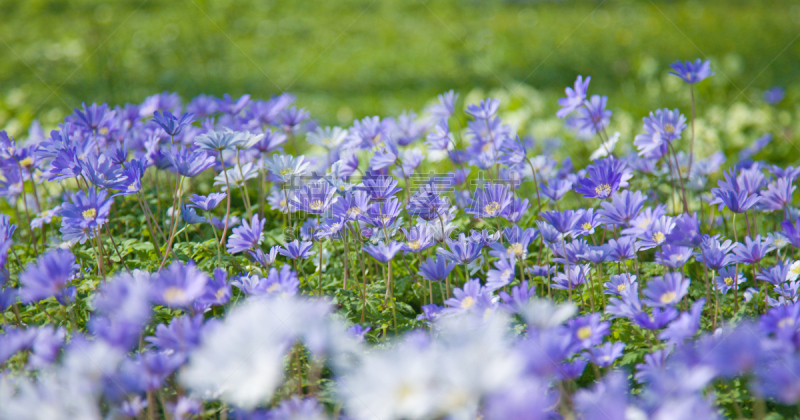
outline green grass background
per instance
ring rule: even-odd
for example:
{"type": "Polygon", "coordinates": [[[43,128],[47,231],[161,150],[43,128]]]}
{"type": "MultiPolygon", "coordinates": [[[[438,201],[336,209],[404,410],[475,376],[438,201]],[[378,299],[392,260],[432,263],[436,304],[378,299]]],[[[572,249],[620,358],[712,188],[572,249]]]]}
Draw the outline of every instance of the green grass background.
{"type": "Polygon", "coordinates": [[[608,94],[610,109],[624,108],[638,117],[657,107],[686,107],[682,96],[662,94],[670,88],[668,63],[680,59],[710,58],[717,75],[700,87],[700,100],[725,106],[734,101],[757,102],[763,90],[776,84],[788,88],[787,104],[800,94],[797,78],[800,73],[800,2],[787,0],[653,1],[614,0],[600,1],[389,0],[216,0],[73,0],[0,0],[0,126],[18,134],[36,117],[47,126],[55,124],[83,101],[117,104],[142,101],[148,95],[168,89],[188,98],[201,93],[239,95],[247,93],[264,98],[285,91],[298,95],[298,102],[324,123],[349,125],[353,119],[375,114],[388,115],[421,107],[437,94],[452,88],[464,94],[476,88],[513,90],[521,84],[533,86],[553,101],[578,74],[592,74],[591,92],[608,94]]]}

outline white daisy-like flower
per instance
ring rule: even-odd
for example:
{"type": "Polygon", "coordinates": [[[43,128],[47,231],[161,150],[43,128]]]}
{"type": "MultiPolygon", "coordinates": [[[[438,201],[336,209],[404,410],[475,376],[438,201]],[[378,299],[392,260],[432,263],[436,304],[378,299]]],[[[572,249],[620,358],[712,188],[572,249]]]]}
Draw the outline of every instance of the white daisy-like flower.
{"type": "Polygon", "coordinates": [[[593,161],[607,156],[614,151],[616,145],[619,140],[620,136],[620,132],[616,132],[610,136],[608,140],[603,143],[598,149],[594,151],[590,157],[593,161]]]}

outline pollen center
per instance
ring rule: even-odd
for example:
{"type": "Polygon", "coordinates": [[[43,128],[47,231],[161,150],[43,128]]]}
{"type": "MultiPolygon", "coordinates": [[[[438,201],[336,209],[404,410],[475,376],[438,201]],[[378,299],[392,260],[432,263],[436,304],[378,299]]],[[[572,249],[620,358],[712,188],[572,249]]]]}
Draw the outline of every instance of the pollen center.
{"type": "Polygon", "coordinates": [[[611,188],[609,184],[601,184],[596,187],[595,191],[597,195],[609,195],[611,192],[611,188]]]}
{"type": "Polygon", "coordinates": [[[677,298],[677,294],[676,293],[672,291],[667,291],[669,292],[666,292],[661,296],[660,301],[663,304],[668,304],[672,302],[677,298]]]}
{"type": "Polygon", "coordinates": [[[361,209],[357,207],[352,207],[354,208],[350,208],[347,212],[349,216],[358,216],[362,213],[361,209]]]}
{"type": "Polygon", "coordinates": [[[475,299],[470,296],[466,296],[461,302],[460,307],[463,309],[468,309],[474,306],[475,304],[475,299]]]}
{"type": "Polygon", "coordinates": [[[176,287],[169,287],[164,291],[163,295],[165,302],[170,303],[176,303],[184,301],[186,296],[184,291],[180,288],[176,287]]]}
{"type": "Polygon", "coordinates": [[[90,208],[88,209],[83,211],[82,214],[84,218],[84,219],[89,220],[95,219],[97,215],[97,210],[94,208],[90,208]]]}
{"type": "Polygon", "coordinates": [[[18,162],[20,165],[26,168],[32,165],[33,164],[33,160],[31,157],[27,157],[18,162]]]}
{"type": "Polygon", "coordinates": [[[314,200],[309,203],[309,208],[312,210],[318,211],[319,210],[323,207],[323,202],[320,200],[314,200]]]}
{"type": "Polygon", "coordinates": [[[586,326],[579,328],[577,332],[577,336],[580,340],[584,340],[588,339],[591,335],[592,331],[590,326],[586,326]]]}
{"type": "Polygon", "coordinates": [[[484,208],[485,213],[492,215],[496,214],[500,209],[501,205],[497,202],[492,202],[487,205],[484,208]]]}
{"type": "Polygon", "coordinates": [[[664,125],[664,131],[667,133],[671,133],[675,132],[675,126],[669,123],[668,123],[664,125]]]}
{"type": "Polygon", "coordinates": [[[415,250],[417,250],[421,248],[421,242],[418,240],[413,240],[415,241],[408,242],[407,245],[410,249],[415,250]]]}
{"type": "Polygon", "coordinates": [[[794,325],[794,320],[791,318],[784,318],[778,322],[778,327],[782,329],[788,327],[790,327],[794,325]]]}
{"type": "Polygon", "coordinates": [[[727,286],[731,286],[733,284],[733,280],[732,277],[728,277],[724,278],[724,281],[727,286]]]}
{"type": "Polygon", "coordinates": [[[617,286],[617,291],[620,292],[624,291],[628,288],[627,287],[625,284],[621,284],[617,286]]]}
{"type": "Polygon", "coordinates": [[[508,249],[509,253],[511,253],[517,256],[522,256],[525,254],[525,250],[523,247],[521,243],[514,243],[510,245],[508,249]]]}
{"type": "Polygon", "coordinates": [[[288,175],[293,173],[293,169],[291,168],[284,168],[286,169],[282,169],[280,172],[281,175],[288,175]]]}
{"type": "Polygon", "coordinates": [[[652,237],[653,241],[658,244],[662,243],[665,239],[665,235],[661,232],[656,232],[652,237]]]}
{"type": "Polygon", "coordinates": [[[592,224],[587,222],[581,226],[584,231],[588,231],[592,229],[592,224]]]}

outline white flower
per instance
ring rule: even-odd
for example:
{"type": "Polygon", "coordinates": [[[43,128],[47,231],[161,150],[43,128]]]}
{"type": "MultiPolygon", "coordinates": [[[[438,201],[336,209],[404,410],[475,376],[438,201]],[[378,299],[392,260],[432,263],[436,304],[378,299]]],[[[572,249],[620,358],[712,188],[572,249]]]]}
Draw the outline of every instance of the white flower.
{"type": "Polygon", "coordinates": [[[593,161],[607,156],[614,151],[615,146],[619,140],[620,134],[619,132],[615,132],[614,134],[610,136],[608,140],[601,145],[598,149],[594,151],[590,157],[593,161]]]}
{"type": "Polygon", "coordinates": [[[221,191],[227,191],[227,184],[229,183],[232,188],[237,188],[243,185],[243,179],[247,180],[255,178],[258,176],[258,170],[250,161],[241,166],[237,165],[231,168],[226,169],[225,173],[218,174],[214,179],[215,181],[213,185],[217,186],[217,185],[221,186],[221,191]],[[227,175],[227,183],[226,180],[226,173],[227,175]]]}
{"type": "Polygon", "coordinates": [[[800,261],[795,261],[790,265],[789,270],[787,274],[786,280],[789,281],[793,281],[797,280],[800,275],[800,261]]]}
{"type": "Polygon", "coordinates": [[[343,143],[348,134],[348,131],[340,127],[317,127],[316,131],[307,133],[307,142],[320,146],[330,150],[334,149],[343,143]]]}

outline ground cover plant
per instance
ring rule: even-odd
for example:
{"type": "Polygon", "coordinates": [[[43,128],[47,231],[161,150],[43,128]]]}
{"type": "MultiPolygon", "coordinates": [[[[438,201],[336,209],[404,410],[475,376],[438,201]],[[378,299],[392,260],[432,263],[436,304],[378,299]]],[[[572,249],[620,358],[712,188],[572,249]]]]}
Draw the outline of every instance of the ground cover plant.
{"type": "MultiPolygon", "coordinates": [[[[138,105],[83,104],[47,135],[37,124],[24,139],[0,133],[1,189],[8,212],[0,218],[2,245],[0,418],[473,419],[583,418],[587,419],[794,418],[800,398],[800,305],[798,301],[800,214],[793,196],[800,168],[759,159],[775,149],[797,153],[797,145],[778,143],[786,133],[753,132],[735,154],[725,138],[716,139],[728,155],[708,145],[715,119],[697,106],[697,87],[715,74],[708,61],[674,62],[671,74],[686,94],[685,109],[655,109],[624,136],[615,129],[609,98],[592,89],[590,76],[578,76],[559,101],[556,116],[572,134],[566,142],[528,136],[517,115],[492,96],[469,102],[450,90],[419,113],[363,118],[346,127],[322,127],[289,93],[267,99],[198,96],[185,103],[174,93],[155,94],[138,105]],[[571,141],[594,150],[582,169],[558,155],[571,141]]],[[[778,88],[763,96],[766,107],[784,100],[778,88]]]]}

